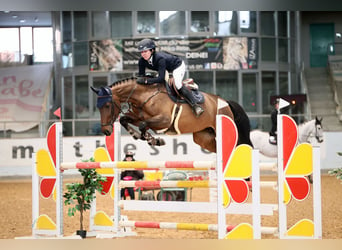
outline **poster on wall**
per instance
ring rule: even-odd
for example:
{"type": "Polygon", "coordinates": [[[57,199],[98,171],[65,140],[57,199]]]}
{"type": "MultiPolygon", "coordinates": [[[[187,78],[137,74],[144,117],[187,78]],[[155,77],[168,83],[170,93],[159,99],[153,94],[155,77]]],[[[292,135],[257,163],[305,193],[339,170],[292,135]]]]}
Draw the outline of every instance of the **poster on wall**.
{"type": "MultiPolygon", "coordinates": [[[[257,38],[237,37],[222,37],[202,38],[168,38],[155,40],[157,51],[164,51],[178,56],[183,59],[188,70],[228,70],[253,69],[257,69],[257,38]]],[[[90,71],[111,71],[130,70],[134,71],[138,70],[138,61],[141,55],[137,48],[138,44],[141,39],[132,39],[114,40],[108,39],[106,40],[90,42],[90,71]]]]}
{"type": "Polygon", "coordinates": [[[90,71],[119,71],[123,70],[122,61],[123,63],[122,54],[122,40],[105,39],[98,41],[91,41],[89,45],[90,53],[89,52],[90,58],[90,71]]]}
{"type": "Polygon", "coordinates": [[[257,69],[257,38],[237,37],[227,37],[223,39],[222,45],[223,61],[223,68],[226,70],[253,69],[257,69]]]}

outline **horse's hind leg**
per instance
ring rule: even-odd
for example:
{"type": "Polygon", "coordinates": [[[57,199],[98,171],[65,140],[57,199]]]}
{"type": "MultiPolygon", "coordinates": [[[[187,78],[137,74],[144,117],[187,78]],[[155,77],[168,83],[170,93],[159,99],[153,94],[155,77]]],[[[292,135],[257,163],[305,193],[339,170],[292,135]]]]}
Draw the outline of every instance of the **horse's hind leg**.
{"type": "Polygon", "coordinates": [[[216,135],[215,131],[211,128],[207,128],[203,130],[198,132],[193,133],[193,139],[195,143],[199,145],[203,148],[211,152],[216,152],[216,135]]]}

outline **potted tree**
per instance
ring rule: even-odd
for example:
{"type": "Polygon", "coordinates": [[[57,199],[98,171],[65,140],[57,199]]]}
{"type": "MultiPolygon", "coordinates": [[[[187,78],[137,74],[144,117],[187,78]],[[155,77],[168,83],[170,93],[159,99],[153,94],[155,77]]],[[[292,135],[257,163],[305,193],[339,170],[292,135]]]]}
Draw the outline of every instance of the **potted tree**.
{"type": "MultiPolygon", "coordinates": [[[[83,213],[91,208],[91,204],[95,197],[95,192],[97,191],[101,192],[103,188],[102,184],[106,181],[106,177],[104,177],[97,173],[95,169],[78,169],[82,176],[83,183],[78,183],[78,182],[66,184],[67,191],[65,192],[63,196],[65,199],[64,204],[69,206],[68,211],[68,216],[74,216],[77,210],[80,214],[80,230],[77,230],[77,234],[84,238],[86,237],[86,230],[84,230],[83,221],[83,213]]],[[[94,158],[90,158],[90,160],[85,160],[85,162],[90,161],[94,162],[94,158]]]]}

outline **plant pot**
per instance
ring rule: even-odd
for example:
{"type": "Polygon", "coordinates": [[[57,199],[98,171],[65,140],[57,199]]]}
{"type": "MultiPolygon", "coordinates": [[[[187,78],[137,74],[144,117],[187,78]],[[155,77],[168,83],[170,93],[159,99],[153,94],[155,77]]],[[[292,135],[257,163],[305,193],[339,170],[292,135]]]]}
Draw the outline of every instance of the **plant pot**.
{"type": "Polygon", "coordinates": [[[85,230],[77,230],[76,234],[80,236],[82,237],[80,238],[86,238],[86,235],[87,231],[85,230]]]}

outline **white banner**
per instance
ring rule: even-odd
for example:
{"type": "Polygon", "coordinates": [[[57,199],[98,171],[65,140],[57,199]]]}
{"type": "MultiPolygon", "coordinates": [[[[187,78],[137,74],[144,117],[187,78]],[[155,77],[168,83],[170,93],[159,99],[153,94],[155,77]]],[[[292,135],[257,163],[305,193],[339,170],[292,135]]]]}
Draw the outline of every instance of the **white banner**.
{"type": "MultiPolygon", "coordinates": [[[[186,135],[170,136],[162,135],[161,137],[165,140],[166,145],[159,147],[150,147],[145,141],[135,140],[130,136],[127,135],[121,136],[120,156],[123,160],[125,150],[135,152],[135,160],[150,161],[186,161],[201,160],[205,161],[216,160],[216,154],[205,151],[193,142],[191,133],[186,135]]],[[[25,138],[21,139],[0,139],[0,176],[23,175],[31,175],[32,160],[32,154],[42,148],[48,150],[47,145],[46,138],[25,138]]],[[[93,156],[95,149],[101,146],[105,146],[105,136],[89,136],[85,137],[63,137],[63,162],[72,162],[86,160],[93,156]]],[[[338,156],[337,152],[342,152],[342,133],[338,132],[324,132],[324,142],[321,144],[315,144],[315,146],[319,146],[321,150],[321,170],[341,167],[342,157],[338,156]]],[[[274,159],[265,157],[261,157],[260,161],[274,161],[274,159]]]]}
{"type": "MultiPolygon", "coordinates": [[[[47,96],[49,91],[52,69],[52,64],[40,64],[42,65],[25,66],[0,68],[0,122],[7,121],[14,121],[6,124],[6,130],[9,129],[17,132],[21,132],[30,129],[38,124],[41,119],[42,112],[45,111],[47,96]],[[19,123],[15,123],[15,121],[19,121],[19,123]],[[29,122],[21,122],[23,121],[31,121],[29,122]]],[[[4,129],[0,126],[0,130],[4,129]]]]}
{"type": "MultiPolygon", "coordinates": [[[[178,160],[182,161],[189,160],[215,160],[216,154],[211,153],[203,150],[193,142],[191,133],[186,135],[172,136],[160,136],[165,140],[166,145],[158,147],[150,147],[146,141],[135,140],[130,136],[121,136],[121,148],[120,153],[122,159],[125,151],[131,151],[135,153],[135,159],[138,160],[160,161],[171,160],[178,160]]],[[[30,167],[32,164],[32,154],[36,152],[40,149],[44,149],[48,150],[47,145],[46,138],[25,138],[21,139],[1,139],[0,142],[0,167],[16,167],[20,166],[25,167],[30,167]]],[[[94,152],[97,147],[105,147],[105,136],[89,136],[85,137],[63,137],[63,162],[72,162],[86,160],[93,156],[94,152]]]]}

